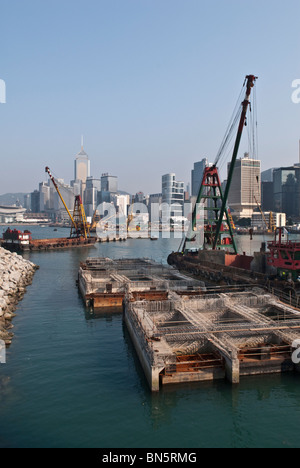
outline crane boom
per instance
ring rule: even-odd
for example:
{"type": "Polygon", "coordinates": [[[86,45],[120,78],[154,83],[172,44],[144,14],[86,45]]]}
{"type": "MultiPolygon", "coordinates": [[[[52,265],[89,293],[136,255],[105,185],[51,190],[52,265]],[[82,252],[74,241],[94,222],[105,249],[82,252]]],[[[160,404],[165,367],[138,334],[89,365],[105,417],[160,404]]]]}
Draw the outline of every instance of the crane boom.
{"type": "Polygon", "coordinates": [[[76,225],[72,215],[69,210],[64,200],[56,182],[55,179],[50,170],[49,167],[46,167],[45,170],[46,174],[47,172],[49,176],[60,198],[71,220],[71,221],[75,228],[76,226],[76,225]]]}
{"type": "Polygon", "coordinates": [[[256,196],[254,196],[255,201],[260,212],[262,216],[262,218],[265,224],[267,230],[269,230],[270,227],[268,222],[267,221],[267,220],[261,206],[258,201],[256,196]]]}
{"type": "Polygon", "coordinates": [[[220,150],[214,164],[205,168],[202,181],[193,211],[190,229],[179,249],[182,254],[186,251],[188,239],[194,240],[196,231],[201,232],[201,226],[197,226],[197,218],[201,218],[199,213],[201,204],[204,212],[204,233],[203,248],[209,246],[214,250],[230,245],[236,255],[238,252],[233,232],[235,227],[232,216],[228,208],[228,198],[242,136],[244,127],[246,123],[248,107],[250,106],[250,95],[257,79],[255,75],[247,75],[243,87],[244,88],[246,84],[245,98],[232,120],[224,139],[220,150]],[[239,121],[238,127],[232,159],[230,165],[227,182],[224,193],[222,187],[217,165],[220,161],[220,157],[231,140],[234,128],[239,121]]]}
{"type": "Polygon", "coordinates": [[[81,196],[76,196],[75,199],[74,211],[73,215],[72,215],[65,202],[56,182],[49,168],[50,167],[46,167],[45,171],[49,176],[68,214],[72,223],[70,236],[71,238],[75,237],[78,238],[82,237],[86,239],[90,236],[90,226],[87,221],[84,209],[82,202],[81,196]]]}
{"type": "Polygon", "coordinates": [[[231,162],[228,175],[228,180],[226,186],[225,192],[221,209],[219,215],[219,219],[216,230],[216,233],[213,245],[213,249],[215,250],[217,246],[218,236],[219,236],[225,212],[232,181],[236,162],[241,141],[243,130],[245,125],[248,108],[250,104],[250,97],[253,86],[254,87],[257,77],[253,75],[247,75],[246,78],[247,85],[246,86],[246,91],[245,98],[242,104],[242,113],[240,119],[238,130],[231,162]]]}

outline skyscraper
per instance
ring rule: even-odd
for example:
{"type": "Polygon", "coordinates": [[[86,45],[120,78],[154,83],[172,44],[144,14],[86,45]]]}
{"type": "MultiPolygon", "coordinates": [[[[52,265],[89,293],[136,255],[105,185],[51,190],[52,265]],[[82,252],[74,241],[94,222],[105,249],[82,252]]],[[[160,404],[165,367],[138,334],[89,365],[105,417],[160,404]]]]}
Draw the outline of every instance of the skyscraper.
{"type": "MultiPolygon", "coordinates": [[[[238,217],[244,218],[248,218],[252,216],[253,212],[257,207],[257,204],[261,204],[261,163],[259,160],[251,159],[248,153],[245,153],[244,158],[238,159],[236,162],[230,190],[228,202],[230,207],[238,217]]],[[[230,168],[230,162],[227,167],[230,168]]]]}
{"type": "Polygon", "coordinates": [[[82,183],[82,191],[84,192],[86,185],[87,178],[90,177],[90,161],[88,156],[84,150],[83,145],[83,138],[82,140],[81,151],[76,155],[75,164],[75,170],[74,177],[75,181],[81,181],[82,183]]]}
{"type": "Polygon", "coordinates": [[[274,208],[276,212],[280,212],[285,213],[289,217],[299,217],[300,213],[300,168],[296,166],[290,167],[282,167],[275,170],[273,175],[274,177],[274,208]]]}
{"type": "Polygon", "coordinates": [[[167,204],[171,207],[170,216],[173,217],[182,217],[183,215],[184,198],[185,186],[184,182],[180,182],[176,181],[176,174],[167,174],[162,177],[162,202],[167,204]]]}
{"type": "Polygon", "coordinates": [[[98,196],[98,192],[100,192],[101,186],[101,180],[92,177],[88,177],[86,183],[86,189],[84,195],[84,200],[86,215],[89,217],[93,217],[93,215],[97,207],[98,196]]]}
{"type": "Polygon", "coordinates": [[[102,174],[101,181],[101,191],[103,192],[107,192],[114,193],[114,194],[118,192],[118,179],[116,176],[112,176],[108,174],[102,174]]]}
{"type": "Polygon", "coordinates": [[[204,171],[207,166],[208,168],[208,161],[205,157],[202,161],[194,163],[194,168],[192,171],[192,194],[191,192],[192,197],[197,197],[199,193],[200,188],[203,178],[204,171]]]}

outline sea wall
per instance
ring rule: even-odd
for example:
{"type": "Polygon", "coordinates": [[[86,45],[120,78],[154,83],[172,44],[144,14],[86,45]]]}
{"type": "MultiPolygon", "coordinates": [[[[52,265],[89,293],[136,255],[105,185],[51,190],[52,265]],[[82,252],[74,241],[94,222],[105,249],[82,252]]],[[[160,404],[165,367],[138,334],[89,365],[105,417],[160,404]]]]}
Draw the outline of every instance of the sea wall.
{"type": "Polygon", "coordinates": [[[22,300],[28,285],[32,283],[33,277],[38,267],[15,253],[12,253],[0,247],[0,340],[5,341],[6,345],[10,344],[14,334],[10,331],[13,327],[11,322],[18,303],[22,300]]]}

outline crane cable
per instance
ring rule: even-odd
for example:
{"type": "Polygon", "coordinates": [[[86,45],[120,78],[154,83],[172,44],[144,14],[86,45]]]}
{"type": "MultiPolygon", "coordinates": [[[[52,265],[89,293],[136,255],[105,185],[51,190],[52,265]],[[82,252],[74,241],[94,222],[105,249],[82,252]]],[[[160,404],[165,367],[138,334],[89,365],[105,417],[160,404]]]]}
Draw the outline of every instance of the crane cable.
{"type": "Polygon", "coordinates": [[[242,107],[241,104],[244,90],[245,86],[245,82],[240,93],[227,129],[218,152],[216,158],[214,162],[214,166],[217,166],[223,158],[226,151],[231,142],[235,135],[235,131],[240,119],[242,111],[242,107]]]}

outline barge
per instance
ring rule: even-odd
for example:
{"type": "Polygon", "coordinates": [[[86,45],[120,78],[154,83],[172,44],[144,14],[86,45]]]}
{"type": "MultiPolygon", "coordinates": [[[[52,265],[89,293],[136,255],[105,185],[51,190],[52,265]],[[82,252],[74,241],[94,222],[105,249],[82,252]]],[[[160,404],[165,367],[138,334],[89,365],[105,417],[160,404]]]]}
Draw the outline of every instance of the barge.
{"type": "Polygon", "coordinates": [[[32,239],[32,235],[30,231],[26,231],[22,232],[16,229],[12,230],[9,227],[6,232],[4,232],[1,242],[1,247],[13,252],[48,251],[75,248],[89,247],[94,246],[97,241],[97,237],[82,238],[84,237],[73,238],[36,239],[32,239]]]}

